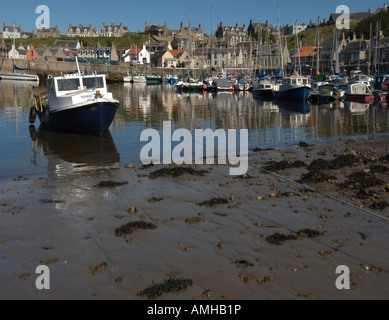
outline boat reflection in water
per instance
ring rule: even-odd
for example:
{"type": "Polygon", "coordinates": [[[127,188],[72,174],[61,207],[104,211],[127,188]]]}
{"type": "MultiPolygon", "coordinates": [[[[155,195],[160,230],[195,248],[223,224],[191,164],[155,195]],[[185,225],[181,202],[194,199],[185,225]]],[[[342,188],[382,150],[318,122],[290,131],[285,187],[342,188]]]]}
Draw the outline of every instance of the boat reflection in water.
{"type": "Polygon", "coordinates": [[[64,133],[51,131],[40,128],[36,131],[33,125],[29,128],[31,138],[33,142],[32,162],[39,167],[41,161],[40,157],[44,154],[47,158],[48,174],[58,177],[74,173],[86,172],[96,170],[101,170],[119,168],[120,156],[117,150],[113,139],[109,131],[99,136],[75,134],[64,133]]]}
{"type": "Polygon", "coordinates": [[[276,104],[281,108],[285,109],[289,111],[303,113],[301,114],[306,114],[310,112],[310,105],[308,102],[304,101],[284,100],[275,100],[276,104]]]}

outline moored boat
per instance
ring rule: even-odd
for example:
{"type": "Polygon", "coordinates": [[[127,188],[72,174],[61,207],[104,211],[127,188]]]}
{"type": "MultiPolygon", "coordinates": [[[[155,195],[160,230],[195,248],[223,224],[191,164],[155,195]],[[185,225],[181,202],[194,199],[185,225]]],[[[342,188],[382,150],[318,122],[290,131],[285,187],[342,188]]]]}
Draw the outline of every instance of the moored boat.
{"type": "Polygon", "coordinates": [[[104,75],[85,75],[80,73],[63,75],[56,77],[48,75],[47,82],[47,95],[41,94],[38,88],[38,96],[31,91],[33,98],[33,105],[30,112],[30,123],[34,123],[37,115],[39,117],[42,127],[46,129],[56,131],[87,134],[100,135],[107,131],[113,120],[119,105],[119,101],[114,99],[111,93],[107,91],[106,81],[104,75]]]}
{"type": "Polygon", "coordinates": [[[275,85],[270,79],[266,77],[259,81],[259,82],[252,90],[253,95],[264,99],[272,99],[273,97],[273,92],[275,85]]]}
{"type": "Polygon", "coordinates": [[[309,82],[309,79],[298,74],[297,71],[294,71],[293,75],[288,77],[283,78],[281,86],[275,86],[273,91],[274,99],[284,99],[300,101],[304,101],[308,100],[310,94],[310,90],[311,86],[309,82]]]}
{"type": "Polygon", "coordinates": [[[234,91],[245,91],[245,92],[249,91],[251,87],[249,83],[246,78],[243,77],[236,80],[234,84],[234,91]]]}
{"type": "Polygon", "coordinates": [[[161,84],[162,82],[162,78],[160,76],[156,75],[146,75],[146,82],[148,85],[161,84]]]}
{"type": "Polygon", "coordinates": [[[133,78],[132,75],[127,73],[126,76],[123,77],[123,81],[126,83],[130,83],[133,82],[133,78]]]}
{"type": "Polygon", "coordinates": [[[363,83],[353,83],[348,86],[348,90],[346,92],[346,96],[348,101],[358,102],[363,103],[368,103],[372,102],[376,99],[375,98],[368,85],[367,85],[363,83]]]}
{"type": "Polygon", "coordinates": [[[234,91],[234,87],[233,86],[229,80],[225,78],[221,79],[214,79],[213,82],[216,91],[234,91]]]}
{"type": "Polygon", "coordinates": [[[175,85],[176,90],[186,92],[199,92],[204,91],[204,83],[200,81],[197,81],[191,78],[186,79],[181,81],[178,81],[175,85]]]}
{"type": "Polygon", "coordinates": [[[134,83],[145,83],[147,82],[146,77],[145,75],[139,73],[139,75],[138,73],[135,77],[134,75],[132,79],[134,83]]]}

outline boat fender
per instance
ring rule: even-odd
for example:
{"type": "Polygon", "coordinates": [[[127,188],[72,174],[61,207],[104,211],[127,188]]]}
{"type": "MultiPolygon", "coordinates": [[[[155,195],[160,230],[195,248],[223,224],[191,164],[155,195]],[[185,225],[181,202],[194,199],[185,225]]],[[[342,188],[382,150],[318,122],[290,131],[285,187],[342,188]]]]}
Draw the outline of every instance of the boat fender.
{"type": "Polygon", "coordinates": [[[36,118],[37,114],[36,109],[35,107],[31,107],[29,115],[29,123],[31,124],[35,123],[36,118]]]}
{"type": "Polygon", "coordinates": [[[41,122],[43,124],[47,124],[48,120],[49,121],[50,114],[49,107],[48,109],[47,107],[43,109],[42,117],[41,122]]]}

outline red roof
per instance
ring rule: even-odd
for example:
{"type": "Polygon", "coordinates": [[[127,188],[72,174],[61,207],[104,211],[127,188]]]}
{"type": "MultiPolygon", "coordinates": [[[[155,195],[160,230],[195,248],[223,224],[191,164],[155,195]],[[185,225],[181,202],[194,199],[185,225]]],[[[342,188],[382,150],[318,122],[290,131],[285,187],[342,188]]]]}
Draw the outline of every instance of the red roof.
{"type": "Polygon", "coordinates": [[[131,55],[137,55],[143,50],[140,48],[132,48],[134,49],[130,49],[126,55],[126,56],[131,55]]]}
{"type": "Polygon", "coordinates": [[[179,50],[181,51],[175,50],[170,50],[170,53],[174,56],[172,57],[176,57],[174,58],[178,57],[180,54],[181,56],[184,52],[184,50],[179,50]]]}
{"type": "Polygon", "coordinates": [[[302,46],[299,51],[294,57],[310,57],[314,55],[315,54],[316,46],[302,46]]]}

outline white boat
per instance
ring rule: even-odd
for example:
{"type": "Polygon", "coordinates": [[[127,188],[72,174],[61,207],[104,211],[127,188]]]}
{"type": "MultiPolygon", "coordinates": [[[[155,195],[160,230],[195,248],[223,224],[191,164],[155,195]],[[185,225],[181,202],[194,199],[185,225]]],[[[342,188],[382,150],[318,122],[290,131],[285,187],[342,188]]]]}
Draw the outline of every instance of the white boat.
{"type": "Polygon", "coordinates": [[[183,80],[179,80],[175,85],[175,87],[177,91],[190,92],[200,92],[204,91],[204,83],[201,81],[196,80],[192,78],[187,78],[183,80]]]}
{"type": "Polygon", "coordinates": [[[30,111],[30,123],[34,123],[37,114],[43,128],[55,131],[90,134],[99,135],[107,131],[113,120],[119,105],[119,101],[113,98],[112,93],[108,92],[106,82],[105,75],[99,75],[95,74],[85,75],[79,71],[75,74],[70,74],[54,77],[49,75],[47,79],[47,95],[41,95],[38,87],[38,95],[32,93],[33,97],[33,105],[30,111]]]}
{"type": "Polygon", "coordinates": [[[366,85],[370,87],[372,79],[368,76],[364,74],[359,70],[355,70],[357,71],[351,71],[349,85],[358,83],[361,84],[361,83],[366,85]]]}
{"type": "MultiPolygon", "coordinates": [[[[0,73],[0,80],[20,81],[24,81],[39,82],[39,78],[38,75],[29,74],[25,73],[18,73],[14,71],[25,71],[30,69],[21,69],[16,66],[15,61],[15,47],[16,49],[15,42],[15,37],[13,37],[13,43],[11,51],[13,52],[13,72],[11,73],[0,73]]],[[[2,61],[0,69],[2,68],[4,60],[4,56],[2,61]]]]}
{"type": "Polygon", "coordinates": [[[253,89],[253,91],[252,91],[254,95],[262,98],[269,99],[273,98],[273,91],[277,90],[275,88],[276,84],[275,84],[268,78],[266,77],[259,81],[259,82],[253,89]]]}
{"type": "Polygon", "coordinates": [[[20,81],[24,81],[39,82],[39,77],[36,75],[20,73],[0,73],[0,80],[20,81]]]}
{"type": "Polygon", "coordinates": [[[133,76],[133,82],[136,83],[146,83],[147,79],[146,81],[146,76],[142,74],[137,74],[139,75],[133,76]]]}
{"type": "Polygon", "coordinates": [[[127,75],[123,77],[123,79],[124,83],[128,83],[133,82],[133,78],[132,75],[127,73],[127,75]]]}

